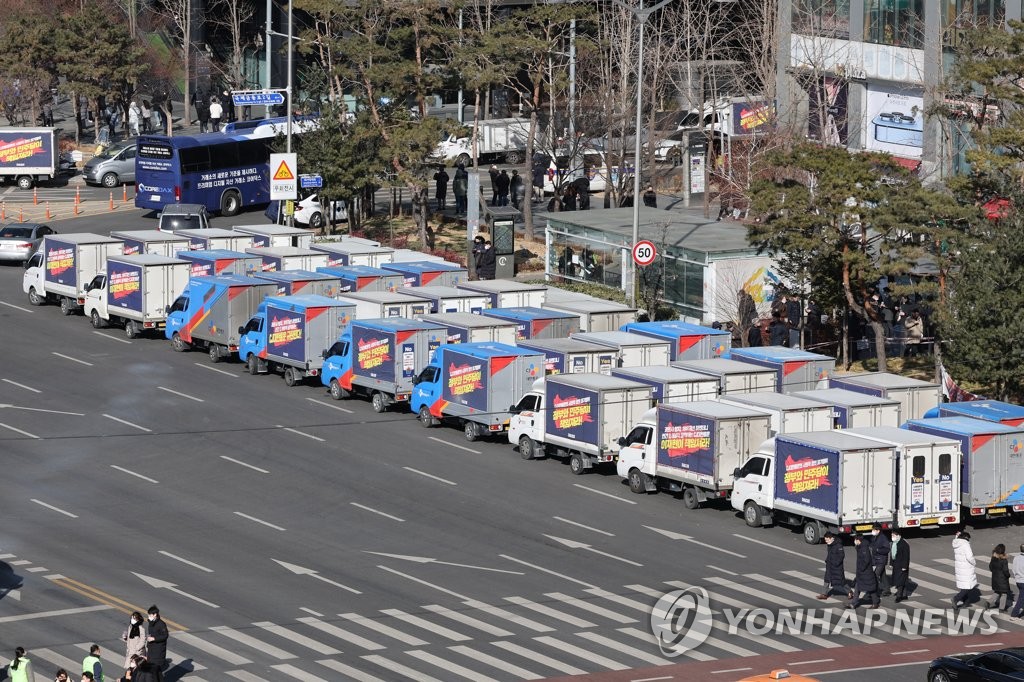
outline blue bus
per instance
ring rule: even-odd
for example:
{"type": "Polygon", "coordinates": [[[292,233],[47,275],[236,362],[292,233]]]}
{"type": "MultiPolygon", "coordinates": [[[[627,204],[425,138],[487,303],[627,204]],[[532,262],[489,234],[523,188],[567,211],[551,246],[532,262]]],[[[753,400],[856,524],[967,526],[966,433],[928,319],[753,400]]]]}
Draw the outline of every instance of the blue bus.
{"type": "MultiPolygon", "coordinates": [[[[233,216],[245,208],[269,204],[269,158],[274,137],[285,132],[286,118],[280,118],[234,122],[224,126],[223,131],[186,136],[143,135],[137,138],[135,207],[159,211],[171,203],[202,204],[210,211],[217,211],[226,216],[233,216]]],[[[293,135],[307,131],[316,126],[315,117],[295,117],[293,121],[293,135]]]]}

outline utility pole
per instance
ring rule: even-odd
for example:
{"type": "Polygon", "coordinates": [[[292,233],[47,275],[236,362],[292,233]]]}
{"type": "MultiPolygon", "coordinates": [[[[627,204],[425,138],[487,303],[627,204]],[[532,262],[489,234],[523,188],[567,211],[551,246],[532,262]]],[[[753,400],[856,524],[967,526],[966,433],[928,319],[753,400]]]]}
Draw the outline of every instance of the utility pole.
{"type": "MultiPolygon", "coordinates": [[[[272,51],[273,25],[272,17],[273,13],[273,0],[266,0],[266,32],[265,55],[266,70],[264,88],[269,91],[272,87],[272,63],[273,49],[272,51]]],[[[265,109],[265,118],[271,118],[271,105],[268,104],[265,109]]]]}

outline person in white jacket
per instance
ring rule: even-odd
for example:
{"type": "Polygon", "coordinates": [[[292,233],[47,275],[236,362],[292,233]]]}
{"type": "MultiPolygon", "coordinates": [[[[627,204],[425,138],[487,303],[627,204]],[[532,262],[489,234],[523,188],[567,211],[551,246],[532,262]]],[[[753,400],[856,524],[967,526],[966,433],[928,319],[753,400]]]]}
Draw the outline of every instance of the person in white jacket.
{"type": "Polygon", "coordinates": [[[1024,612],[1024,596],[1021,592],[1024,588],[1024,543],[1020,547],[1020,552],[1014,559],[1011,566],[1012,576],[1017,585],[1018,591],[1018,596],[1010,614],[1010,618],[1019,618],[1024,612]]]}
{"type": "Polygon", "coordinates": [[[952,599],[953,608],[958,609],[967,605],[970,598],[978,586],[978,581],[976,575],[976,560],[969,541],[971,535],[967,532],[962,531],[957,532],[952,542],[954,557],[954,567],[955,581],[958,592],[952,599]]]}

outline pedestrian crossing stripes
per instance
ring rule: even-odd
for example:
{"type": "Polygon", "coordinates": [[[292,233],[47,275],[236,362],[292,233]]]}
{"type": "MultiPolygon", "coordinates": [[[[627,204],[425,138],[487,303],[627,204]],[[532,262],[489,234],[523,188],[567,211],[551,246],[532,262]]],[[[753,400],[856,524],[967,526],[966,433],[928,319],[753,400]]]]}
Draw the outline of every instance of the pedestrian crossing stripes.
{"type": "MultiPolygon", "coordinates": [[[[846,611],[846,595],[838,595],[824,602],[818,600],[822,576],[816,571],[782,570],[776,574],[756,573],[726,577],[713,571],[701,582],[710,600],[701,613],[712,616],[712,631],[702,645],[676,659],[663,656],[651,631],[651,612],[658,599],[668,591],[695,587],[680,581],[624,585],[620,588],[583,587],[529,596],[505,596],[485,601],[456,599],[450,604],[407,605],[368,613],[347,612],[312,616],[308,609],[280,622],[261,621],[238,627],[223,625],[172,634],[169,656],[185,681],[200,682],[200,677],[245,682],[268,679],[306,681],[331,679],[373,682],[398,679],[482,682],[541,678],[664,665],[681,660],[706,661],[885,642],[923,640],[934,633],[910,629],[868,629],[867,621],[881,612],[846,611]],[[737,624],[738,613],[774,612],[781,608],[795,608],[784,625],[759,634],[737,624]],[[861,626],[840,630],[820,627],[829,619],[841,617],[861,626]]],[[[883,600],[884,613],[892,619],[895,608],[945,609],[954,590],[951,567],[941,559],[911,568],[911,598],[897,607],[890,599],[883,600]]],[[[88,642],[33,649],[38,670],[78,667],[88,648],[88,642]]],[[[1002,614],[991,614],[1000,633],[1021,628],[1021,623],[1002,614]]],[[[110,645],[105,658],[116,667],[118,646],[110,645]]],[[[956,634],[948,625],[942,625],[941,634],[956,634]]]]}

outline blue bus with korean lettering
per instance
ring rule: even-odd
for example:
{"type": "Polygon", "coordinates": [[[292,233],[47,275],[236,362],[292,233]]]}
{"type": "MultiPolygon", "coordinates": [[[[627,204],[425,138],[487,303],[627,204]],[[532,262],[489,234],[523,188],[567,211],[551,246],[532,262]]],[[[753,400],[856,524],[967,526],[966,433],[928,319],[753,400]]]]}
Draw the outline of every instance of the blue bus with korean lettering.
{"type": "MultiPolygon", "coordinates": [[[[223,131],[186,136],[143,135],[137,139],[135,207],[159,211],[171,203],[201,204],[226,216],[233,216],[246,208],[266,205],[269,201],[269,163],[273,140],[286,132],[286,118],[273,118],[260,120],[234,122],[224,126],[223,131]]],[[[293,136],[316,127],[316,117],[294,117],[292,125],[293,136]]]]}

